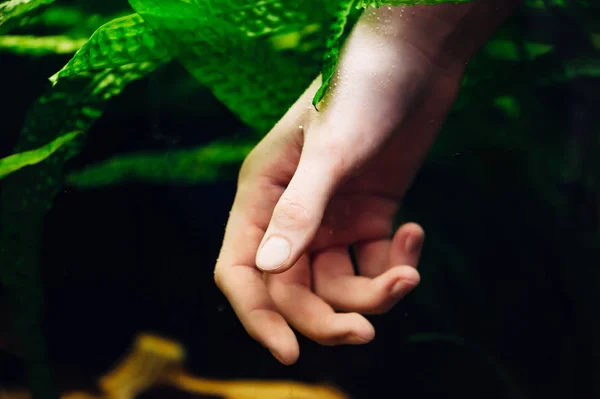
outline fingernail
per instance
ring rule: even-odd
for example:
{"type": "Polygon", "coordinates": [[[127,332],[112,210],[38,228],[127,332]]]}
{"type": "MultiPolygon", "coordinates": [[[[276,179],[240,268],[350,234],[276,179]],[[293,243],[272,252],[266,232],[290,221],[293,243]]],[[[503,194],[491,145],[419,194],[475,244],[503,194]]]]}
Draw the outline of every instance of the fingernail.
{"type": "Polygon", "coordinates": [[[267,241],[259,251],[256,260],[257,265],[261,270],[270,271],[278,269],[289,257],[291,250],[291,246],[288,240],[281,237],[275,236],[268,239],[267,241]]]}

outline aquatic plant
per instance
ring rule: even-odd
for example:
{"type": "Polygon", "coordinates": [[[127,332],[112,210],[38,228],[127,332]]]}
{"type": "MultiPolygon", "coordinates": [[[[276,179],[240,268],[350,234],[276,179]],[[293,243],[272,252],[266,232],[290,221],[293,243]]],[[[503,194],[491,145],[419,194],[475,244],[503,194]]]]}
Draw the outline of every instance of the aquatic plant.
{"type": "Polygon", "coordinates": [[[59,137],[46,145],[41,147],[40,148],[19,153],[0,159],[0,179],[1,179],[9,174],[26,166],[33,165],[43,161],[57,151],[64,145],[76,138],[82,132],[72,132],[59,137]]]}
{"type": "MultiPolygon", "coordinates": [[[[229,399],[346,399],[350,397],[338,388],[327,384],[311,384],[282,380],[222,380],[198,377],[188,372],[185,366],[186,351],[183,345],[173,340],[147,333],[138,333],[132,347],[114,367],[99,378],[97,382],[99,394],[95,392],[79,391],[69,391],[61,395],[60,399],[133,399],[156,388],[167,387],[196,396],[208,396],[229,399]]],[[[30,398],[27,392],[19,391],[0,392],[0,398],[5,399],[30,398]]]]}

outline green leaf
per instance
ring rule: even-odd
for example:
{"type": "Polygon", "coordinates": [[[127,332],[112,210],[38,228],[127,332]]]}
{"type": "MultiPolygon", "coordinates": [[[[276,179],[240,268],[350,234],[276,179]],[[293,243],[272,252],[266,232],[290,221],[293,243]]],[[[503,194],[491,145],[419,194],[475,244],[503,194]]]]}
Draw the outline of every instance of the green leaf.
{"type": "Polygon", "coordinates": [[[40,26],[58,28],[72,28],[78,25],[84,24],[86,20],[95,19],[97,15],[86,15],[79,7],[73,6],[64,6],[59,3],[45,9],[38,15],[32,18],[27,26],[39,27],[40,26]]]}
{"type": "Polygon", "coordinates": [[[19,20],[27,14],[35,10],[54,2],[56,0],[11,0],[0,3],[0,34],[1,34],[20,24],[19,20]]]}
{"type": "MultiPolygon", "coordinates": [[[[42,243],[44,219],[61,187],[64,164],[79,152],[83,140],[73,139],[70,145],[64,145],[58,149],[44,162],[20,169],[4,178],[0,201],[0,266],[0,279],[10,298],[14,316],[13,324],[15,333],[22,347],[27,349],[25,363],[33,398],[58,398],[53,387],[41,324],[43,295],[40,273],[39,255],[42,243]]],[[[79,131],[86,133],[90,127],[102,114],[106,101],[118,94],[131,82],[141,78],[154,70],[160,64],[148,62],[107,69],[96,74],[85,74],[75,79],[62,79],[35,103],[28,112],[15,152],[31,151],[70,132],[79,131]]]]}
{"type": "Polygon", "coordinates": [[[565,63],[564,77],[562,80],[559,76],[555,77],[557,81],[574,79],[579,77],[600,78],[600,53],[595,56],[585,57],[571,60],[565,63]]]}
{"type": "MultiPolygon", "coordinates": [[[[537,8],[541,9],[557,7],[555,8],[566,8],[573,5],[572,1],[566,0],[525,0],[525,6],[531,8],[537,8]]],[[[589,0],[575,0],[575,3],[579,6],[588,7],[590,4],[589,0]]]]}
{"type": "MultiPolygon", "coordinates": [[[[262,134],[267,132],[281,117],[318,74],[315,52],[320,54],[320,47],[313,45],[312,50],[305,53],[295,52],[293,58],[288,51],[296,51],[295,48],[301,49],[305,42],[296,43],[293,49],[279,52],[270,40],[277,34],[294,31],[284,29],[279,25],[267,25],[268,21],[276,17],[275,10],[281,15],[281,22],[293,17],[285,16],[286,8],[273,6],[278,2],[265,2],[272,7],[270,13],[263,15],[259,13],[262,2],[245,2],[241,5],[234,1],[213,2],[217,8],[212,10],[212,2],[187,2],[175,0],[130,0],[131,5],[153,29],[156,34],[169,49],[176,53],[177,60],[201,83],[211,89],[215,96],[237,115],[242,121],[262,134]],[[234,24],[229,12],[242,9],[263,19],[263,28],[257,28],[256,21],[234,24]]],[[[299,3],[303,6],[293,13],[299,21],[305,21],[306,26],[324,26],[329,18],[322,0],[306,0],[299,3]]],[[[318,27],[314,33],[320,38],[324,33],[318,27]]]]}
{"type": "Polygon", "coordinates": [[[330,33],[327,39],[326,50],[324,57],[322,73],[322,84],[314,96],[312,103],[315,107],[323,98],[329,86],[330,81],[334,75],[338,60],[341,47],[342,39],[350,13],[356,0],[342,0],[335,14],[335,18],[333,22],[330,26],[330,33]]]}
{"type": "Polygon", "coordinates": [[[238,28],[242,32],[250,37],[256,37],[298,30],[310,23],[311,17],[309,13],[305,12],[307,6],[306,3],[301,1],[285,2],[281,0],[261,0],[241,3],[234,1],[213,1],[202,2],[209,5],[210,19],[218,19],[238,28]]]}
{"type": "Polygon", "coordinates": [[[163,153],[141,153],[120,155],[99,163],[69,174],[66,180],[67,184],[80,188],[96,188],[125,183],[138,182],[161,184],[194,184],[213,181],[226,175],[230,177],[235,176],[240,165],[248,154],[256,144],[256,142],[250,142],[244,143],[218,141],[199,148],[170,151],[163,153]]]}
{"type": "Polygon", "coordinates": [[[21,55],[42,56],[53,54],[70,54],[74,53],[78,50],[86,43],[87,39],[76,39],[66,36],[17,36],[5,35],[0,37],[0,51],[9,52],[21,55]]]}
{"type": "Polygon", "coordinates": [[[132,14],[111,21],[101,26],[62,69],[50,78],[54,85],[60,78],[72,75],[80,74],[84,72],[116,67],[134,63],[147,62],[165,62],[170,59],[169,50],[158,40],[156,36],[138,14],[132,14]]]}
{"type": "Polygon", "coordinates": [[[518,102],[514,96],[499,96],[494,99],[494,105],[499,109],[503,111],[508,117],[513,118],[517,118],[521,115],[520,107],[518,102]]]}
{"type": "Polygon", "coordinates": [[[64,145],[70,142],[83,132],[77,131],[60,136],[44,146],[36,149],[14,154],[4,158],[0,159],[0,179],[2,179],[9,174],[24,167],[42,162],[53,154],[64,145]]]}
{"type": "Polygon", "coordinates": [[[522,43],[522,49],[520,46],[521,44],[516,42],[507,40],[496,39],[494,40],[490,40],[483,46],[482,51],[486,52],[491,58],[517,61],[524,57],[528,60],[531,60],[541,55],[547,54],[553,50],[553,46],[548,44],[532,42],[526,42],[522,43]]]}

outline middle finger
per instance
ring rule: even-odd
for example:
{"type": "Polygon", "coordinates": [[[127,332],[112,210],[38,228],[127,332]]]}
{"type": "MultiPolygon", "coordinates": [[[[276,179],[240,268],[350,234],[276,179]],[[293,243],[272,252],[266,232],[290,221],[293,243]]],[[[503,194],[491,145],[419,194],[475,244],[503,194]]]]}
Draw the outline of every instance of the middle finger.
{"type": "Polygon", "coordinates": [[[305,336],[322,345],[359,344],[370,342],[374,337],[375,332],[373,326],[361,315],[357,313],[336,313],[333,308],[317,295],[311,291],[311,273],[308,255],[303,255],[295,265],[284,273],[266,276],[269,292],[280,313],[292,327],[305,336]]]}

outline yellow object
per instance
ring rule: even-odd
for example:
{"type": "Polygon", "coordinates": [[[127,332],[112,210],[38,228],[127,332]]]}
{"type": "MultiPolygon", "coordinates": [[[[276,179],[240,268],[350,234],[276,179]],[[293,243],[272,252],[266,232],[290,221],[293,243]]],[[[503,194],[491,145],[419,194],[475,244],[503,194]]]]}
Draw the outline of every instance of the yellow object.
{"type": "Polygon", "coordinates": [[[348,399],[347,395],[331,386],[307,384],[290,381],[280,381],[266,382],[255,380],[248,380],[228,381],[199,378],[188,374],[183,367],[185,352],[181,344],[158,337],[146,334],[141,334],[137,338],[133,349],[113,371],[101,378],[100,385],[108,399],[132,399],[144,391],[158,385],[167,385],[190,393],[219,396],[225,399],[348,399]]]}
{"type": "MultiPolygon", "coordinates": [[[[183,367],[185,352],[183,346],[176,342],[148,334],[139,334],[136,339],[133,347],[116,367],[98,380],[102,394],[96,395],[84,392],[71,392],[61,395],[61,399],[134,399],[144,392],[158,386],[169,386],[192,394],[218,396],[224,399],[349,399],[346,394],[332,386],[300,383],[293,381],[281,381],[239,380],[229,381],[199,378],[188,374],[183,367]]],[[[0,391],[0,399],[31,399],[27,391],[0,391]]]]}
{"type": "Polygon", "coordinates": [[[137,337],[133,349],[113,370],[101,378],[99,382],[100,387],[110,399],[133,399],[139,394],[165,381],[166,374],[175,372],[183,363],[185,355],[183,347],[178,343],[150,335],[142,334],[137,337]]]}
{"type": "Polygon", "coordinates": [[[289,381],[284,381],[268,382],[247,380],[229,381],[212,380],[193,377],[182,374],[172,375],[171,384],[184,391],[191,393],[220,396],[226,399],[347,399],[346,395],[333,387],[322,385],[313,385],[289,381]]]}

